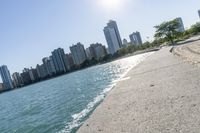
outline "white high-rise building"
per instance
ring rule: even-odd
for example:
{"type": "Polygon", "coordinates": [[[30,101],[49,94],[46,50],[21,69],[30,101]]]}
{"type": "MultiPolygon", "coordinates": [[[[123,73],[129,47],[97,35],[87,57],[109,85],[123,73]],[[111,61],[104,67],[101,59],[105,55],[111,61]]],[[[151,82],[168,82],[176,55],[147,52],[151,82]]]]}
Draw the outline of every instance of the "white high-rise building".
{"type": "Polygon", "coordinates": [[[109,53],[112,54],[116,53],[122,46],[122,42],[119,31],[117,25],[118,24],[114,21],[112,20],[111,19],[105,28],[104,26],[104,34],[108,45],[109,53]]]}
{"type": "Polygon", "coordinates": [[[0,73],[3,83],[4,87],[6,90],[11,89],[13,89],[14,88],[11,77],[10,73],[6,65],[4,65],[0,67],[0,73]]]}
{"type": "Polygon", "coordinates": [[[177,20],[179,24],[179,26],[177,30],[179,31],[177,32],[184,32],[185,30],[183,22],[181,17],[174,19],[177,20]]]}
{"type": "Polygon", "coordinates": [[[132,44],[135,45],[141,45],[142,44],[142,40],[141,37],[140,32],[137,31],[135,32],[130,35],[129,36],[132,44]]]}

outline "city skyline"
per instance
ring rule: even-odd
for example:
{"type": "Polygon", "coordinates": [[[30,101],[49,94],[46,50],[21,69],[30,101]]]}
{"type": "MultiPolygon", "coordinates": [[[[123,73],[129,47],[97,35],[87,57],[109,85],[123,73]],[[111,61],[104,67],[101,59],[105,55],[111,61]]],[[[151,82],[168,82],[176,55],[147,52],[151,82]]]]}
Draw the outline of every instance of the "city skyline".
{"type": "MultiPolygon", "coordinates": [[[[0,41],[0,45],[2,50],[0,54],[1,65],[6,64],[12,72],[20,72],[25,67],[34,67],[37,63],[42,64],[42,58],[50,54],[52,49],[59,47],[62,47],[68,54],[69,50],[68,47],[75,43],[80,41],[87,47],[94,42],[99,42],[106,46],[106,42],[102,30],[109,19],[113,19],[116,20],[121,34],[121,38],[127,38],[130,33],[137,30],[141,32],[144,41],[147,40],[147,36],[153,37],[153,26],[163,21],[177,17],[182,17],[186,28],[200,20],[199,19],[197,14],[199,2],[182,0],[179,8],[176,4],[172,6],[169,1],[165,2],[156,1],[155,7],[159,7],[157,9],[153,9],[146,6],[141,7],[144,3],[148,6],[149,2],[145,1],[136,1],[134,2],[127,0],[123,6],[128,8],[123,12],[112,9],[111,13],[101,11],[102,7],[101,8],[89,0],[82,2],[79,1],[76,6],[77,0],[67,2],[61,1],[56,4],[51,1],[47,5],[41,2],[30,1],[29,3],[22,0],[20,1],[13,1],[12,3],[6,2],[1,2],[1,11],[0,16],[2,16],[2,22],[0,22],[2,31],[0,41]],[[75,17],[68,23],[66,17],[72,16],[68,13],[73,9],[64,10],[67,4],[70,6],[75,6],[75,8],[85,10],[81,15],[80,11],[74,12],[75,17]],[[46,21],[55,19],[54,17],[46,16],[49,12],[49,11],[58,17],[57,22],[54,21],[48,24],[46,21]],[[147,26],[144,26],[146,22],[144,21],[150,19],[144,14],[148,12],[153,14],[147,16],[152,16],[153,20],[147,23],[147,26]],[[167,12],[167,16],[163,11],[168,9],[161,9],[165,4],[166,8],[171,6],[172,11],[167,12]],[[158,15],[154,14],[158,9],[164,15],[157,19],[158,15]],[[90,10],[86,10],[87,6],[92,7],[90,10]],[[92,10],[95,10],[94,14],[88,12],[92,10]],[[96,17],[91,20],[89,19],[93,16],[98,16],[96,17]],[[131,11],[138,11],[134,15],[131,11]],[[50,30],[46,30],[51,26],[54,26],[50,30]],[[184,8],[188,7],[187,14],[184,8]],[[39,11],[41,11],[41,15],[37,15],[39,11]],[[38,7],[36,12],[34,7],[38,7]],[[94,7],[98,7],[97,11],[94,7]],[[131,20],[130,16],[134,16],[131,20]],[[137,21],[133,20],[137,17],[137,21]],[[78,33],[73,31],[81,31],[78,33]],[[86,16],[87,19],[83,21],[86,16]],[[29,21],[35,22],[33,24],[29,21]],[[53,35],[55,38],[51,39],[53,35]],[[20,10],[17,9],[21,6],[20,10]],[[176,10],[177,12],[171,13],[176,10]],[[83,7],[79,6],[83,4],[83,7]],[[63,25],[60,27],[59,24],[63,25]],[[65,27],[61,27],[65,25],[65,27]]],[[[178,0],[174,2],[179,4],[178,0]]]]}

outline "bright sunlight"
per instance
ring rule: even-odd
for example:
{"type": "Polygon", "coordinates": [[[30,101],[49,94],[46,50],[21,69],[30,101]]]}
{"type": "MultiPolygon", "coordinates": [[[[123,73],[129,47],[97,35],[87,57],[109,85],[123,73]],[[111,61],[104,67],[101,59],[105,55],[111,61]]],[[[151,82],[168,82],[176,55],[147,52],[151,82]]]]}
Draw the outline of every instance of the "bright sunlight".
{"type": "Polygon", "coordinates": [[[100,6],[105,9],[118,9],[122,3],[122,0],[98,0],[100,6]]]}

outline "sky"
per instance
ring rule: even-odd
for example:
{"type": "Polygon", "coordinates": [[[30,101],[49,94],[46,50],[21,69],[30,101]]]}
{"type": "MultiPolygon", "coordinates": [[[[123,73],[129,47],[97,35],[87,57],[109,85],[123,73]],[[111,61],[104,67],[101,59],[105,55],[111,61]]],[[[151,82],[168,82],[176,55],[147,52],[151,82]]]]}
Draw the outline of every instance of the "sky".
{"type": "Polygon", "coordinates": [[[103,29],[108,21],[111,19],[116,21],[122,38],[130,39],[127,37],[133,32],[140,31],[144,42],[147,41],[148,37],[152,38],[155,31],[154,26],[160,24],[161,22],[173,19],[177,17],[182,17],[186,29],[200,20],[197,12],[200,8],[200,0],[0,0],[0,65],[7,65],[11,73],[16,72],[21,72],[25,68],[34,67],[38,64],[42,63],[42,58],[49,56],[53,50],[59,47],[64,48],[65,52],[69,53],[69,46],[78,42],[82,43],[87,47],[92,43],[99,42],[107,46],[103,31],[103,29]]]}

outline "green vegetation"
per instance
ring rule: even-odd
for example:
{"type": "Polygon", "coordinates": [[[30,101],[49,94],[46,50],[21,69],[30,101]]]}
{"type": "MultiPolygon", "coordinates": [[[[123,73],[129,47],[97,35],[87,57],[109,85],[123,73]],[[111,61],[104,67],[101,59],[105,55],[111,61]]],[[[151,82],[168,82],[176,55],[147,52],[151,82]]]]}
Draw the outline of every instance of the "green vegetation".
{"type": "Polygon", "coordinates": [[[119,50],[119,51],[114,55],[118,57],[123,56],[127,54],[131,54],[137,51],[141,51],[149,49],[152,49],[157,47],[160,45],[155,41],[151,43],[150,42],[146,42],[141,45],[137,45],[131,44],[131,43],[124,47],[119,50]]]}
{"type": "Polygon", "coordinates": [[[169,41],[171,45],[175,44],[176,42],[183,41],[187,39],[200,33],[200,22],[197,23],[191,26],[192,27],[188,29],[183,32],[178,32],[177,27],[178,29],[178,22],[175,18],[175,20],[164,22],[159,25],[155,26],[156,32],[154,36],[157,41],[162,44],[165,43],[169,43],[169,41]]]}
{"type": "Polygon", "coordinates": [[[163,37],[166,41],[170,41],[172,45],[173,43],[174,45],[174,40],[179,36],[180,36],[181,33],[177,31],[177,30],[179,26],[179,22],[177,20],[174,20],[170,21],[164,22],[159,25],[155,26],[156,30],[156,32],[154,36],[156,38],[163,39],[163,37]]]}
{"type": "Polygon", "coordinates": [[[161,24],[154,27],[156,30],[154,37],[154,41],[150,42],[146,42],[141,45],[139,45],[137,46],[130,43],[119,50],[116,54],[111,57],[111,59],[126,55],[127,54],[131,54],[137,51],[148,50],[154,49],[166,44],[173,45],[178,42],[183,41],[187,39],[200,33],[200,22],[197,23],[193,25],[188,29],[183,32],[180,32],[178,31],[179,23],[175,18],[174,20],[161,23],[161,24]]]}
{"type": "Polygon", "coordinates": [[[197,23],[193,25],[192,25],[190,29],[186,30],[187,34],[192,35],[198,35],[196,34],[200,33],[200,22],[197,23]]]}

